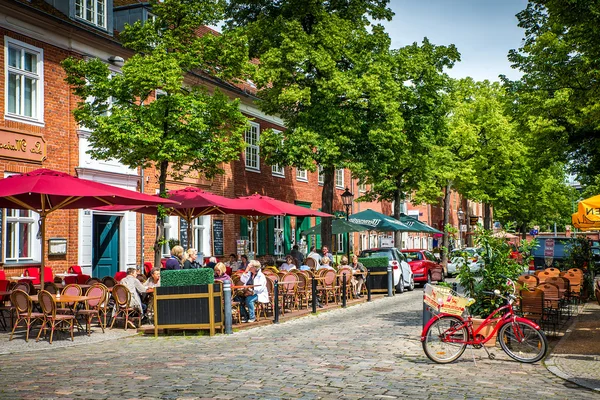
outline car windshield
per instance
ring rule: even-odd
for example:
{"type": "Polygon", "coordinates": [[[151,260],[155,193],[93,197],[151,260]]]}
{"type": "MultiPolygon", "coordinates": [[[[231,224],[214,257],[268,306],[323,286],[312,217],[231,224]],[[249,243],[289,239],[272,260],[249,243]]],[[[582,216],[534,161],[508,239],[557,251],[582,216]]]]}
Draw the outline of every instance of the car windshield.
{"type": "Polygon", "coordinates": [[[422,260],[423,257],[422,256],[420,252],[403,252],[403,253],[407,259],[407,261],[422,260]]]}
{"type": "Polygon", "coordinates": [[[391,251],[387,251],[386,250],[382,251],[364,251],[362,254],[363,257],[386,257],[390,260],[392,260],[393,259],[391,251]]]}

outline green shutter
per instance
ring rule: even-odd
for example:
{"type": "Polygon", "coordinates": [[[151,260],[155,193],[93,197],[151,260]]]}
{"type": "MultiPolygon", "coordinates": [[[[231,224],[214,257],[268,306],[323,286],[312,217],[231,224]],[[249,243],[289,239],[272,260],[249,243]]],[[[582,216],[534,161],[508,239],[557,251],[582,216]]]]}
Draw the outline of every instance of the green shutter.
{"type": "Polygon", "coordinates": [[[291,219],[289,216],[285,216],[284,219],[283,233],[284,243],[284,252],[286,255],[291,253],[291,219]]]}
{"type": "MultiPolygon", "coordinates": [[[[316,245],[317,250],[321,249],[321,235],[316,235],[316,242],[315,247],[316,245]]],[[[316,217],[316,222],[315,226],[321,223],[321,219],[320,217],[316,217]]]]}
{"type": "Polygon", "coordinates": [[[266,238],[267,226],[266,220],[262,221],[258,224],[258,255],[263,255],[267,254],[266,238]]]}
{"type": "Polygon", "coordinates": [[[240,217],[240,238],[242,239],[247,238],[245,239],[249,239],[248,226],[248,222],[246,218],[242,217],[240,217]]]}
{"type": "Polygon", "coordinates": [[[267,226],[267,232],[268,254],[275,254],[274,243],[274,218],[272,217],[266,220],[267,226]]]}

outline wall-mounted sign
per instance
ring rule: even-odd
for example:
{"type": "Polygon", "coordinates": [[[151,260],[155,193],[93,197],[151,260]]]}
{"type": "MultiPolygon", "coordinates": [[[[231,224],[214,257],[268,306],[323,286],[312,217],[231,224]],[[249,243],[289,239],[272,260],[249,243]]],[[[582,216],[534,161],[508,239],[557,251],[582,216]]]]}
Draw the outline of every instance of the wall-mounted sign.
{"type": "Polygon", "coordinates": [[[1,129],[0,132],[0,158],[10,158],[31,161],[40,163],[46,159],[47,155],[47,150],[46,143],[43,136],[34,134],[10,131],[1,129]]]}
{"type": "Polygon", "coordinates": [[[49,239],[48,240],[48,255],[66,255],[67,253],[67,239],[61,238],[51,238],[49,239]]]}

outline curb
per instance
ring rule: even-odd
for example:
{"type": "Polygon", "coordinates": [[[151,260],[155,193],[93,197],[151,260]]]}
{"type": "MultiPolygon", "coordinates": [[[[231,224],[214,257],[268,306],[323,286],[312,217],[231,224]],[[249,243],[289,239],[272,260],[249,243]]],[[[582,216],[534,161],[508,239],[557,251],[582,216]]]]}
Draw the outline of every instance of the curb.
{"type": "MultiPolygon", "coordinates": [[[[585,388],[598,392],[600,392],[600,387],[591,383],[586,379],[576,377],[562,370],[555,361],[558,357],[554,356],[554,354],[550,354],[543,363],[547,370],[556,376],[560,378],[585,388]]],[[[554,348],[555,349],[561,346],[562,342],[568,340],[578,323],[577,317],[569,326],[566,330],[565,334],[559,341],[554,348]]],[[[587,308],[587,304],[584,304],[580,312],[581,313],[587,308]]]]}

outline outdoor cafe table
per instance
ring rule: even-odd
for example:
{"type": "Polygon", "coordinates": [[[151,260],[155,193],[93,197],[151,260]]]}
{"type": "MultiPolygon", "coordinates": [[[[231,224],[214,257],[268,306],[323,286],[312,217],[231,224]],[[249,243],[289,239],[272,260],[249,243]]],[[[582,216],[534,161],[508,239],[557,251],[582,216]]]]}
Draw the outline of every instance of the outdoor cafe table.
{"type": "MultiPolygon", "coordinates": [[[[93,285],[83,284],[77,284],[77,286],[78,286],[84,291],[90,288],[93,285]]],[[[64,289],[65,285],[66,287],[67,285],[60,283],[55,283],[56,287],[59,289],[64,289]]],[[[36,289],[40,289],[43,287],[39,284],[37,284],[33,286],[36,289]]]]}
{"type": "Polygon", "coordinates": [[[11,280],[33,280],[37,279],[35,277],[27,276],[12,276],[8,278],[11,280]]]}
{"type": "MultiPolygon", "coordinates": [[[[77,296],[75,295],[61,295],[61,296],[57,298],[56,294],[52,294],[52,296],[57,303],[73,303],[85,301],[99,298],[97,297],[88,296],[82,295],[77,296]]],[[[39,302],[39,298],[38,295],[29,295],[30,299],[34,302],[39,302]]]]}

